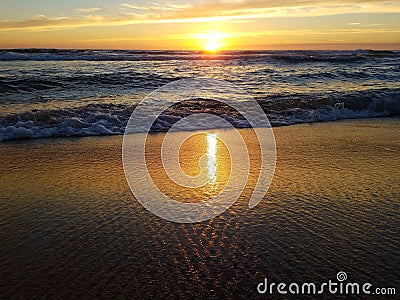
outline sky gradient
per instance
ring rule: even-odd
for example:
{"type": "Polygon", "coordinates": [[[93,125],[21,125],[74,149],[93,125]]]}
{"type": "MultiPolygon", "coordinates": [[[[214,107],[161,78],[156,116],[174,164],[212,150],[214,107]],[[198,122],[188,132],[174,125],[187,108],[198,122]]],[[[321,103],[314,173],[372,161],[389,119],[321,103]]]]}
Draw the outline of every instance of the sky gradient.
{"type": "Polygon", "coordinates": [[[218,46],[223,49],[356,49],[360,48],[383,49],[400,49],[400,2],[360,0],[352,1],[341,0],[332,2],[324,0],[291,0],[287,1],[275,0],[198,0],[194,1],[176,0],[159,1],[129,0],[83,0],[79,1],[41,0],[32,1],[10,0],[0,0],[0,48],[86,48],[119,49],[206,49],[211,36],[217,37],[218,46]]]}

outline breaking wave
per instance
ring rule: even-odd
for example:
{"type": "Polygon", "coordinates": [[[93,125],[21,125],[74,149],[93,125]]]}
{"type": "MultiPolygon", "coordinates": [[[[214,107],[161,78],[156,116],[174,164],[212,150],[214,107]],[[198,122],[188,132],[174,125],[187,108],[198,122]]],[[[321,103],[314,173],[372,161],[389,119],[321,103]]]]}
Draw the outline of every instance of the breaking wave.
{"type": "MultiPolygon", "coordinates": [[[[376,90],[350,93],[334,93],[326,95],[291,96],[279,95],[257,99],[259,103],[267,115],[272,126],[277,126],[355,118],[380,117],[400,114],[400,90],[376,90]]],[[[76,137],[102,135],[116,135],[123,134],[127,123],[134,107],[121,104],[92,104],[82,107],[54,110],[37,110],[0,116],[0,141],[27,138],[69,137],[76,137]]],[[[195,113],[204,112],[219,115],[236,127],[241,128],[249,127],[248,121],[229,107],[217,101],[205,99],[196,99],[194,100],[186,101],[179,105],[171,107],[160,116],[152,126],[152,132],[160,132],[167,131],[175,123],[186,116],[195,113]]],[[[191,124],[188,130],[210,129],[206,119],[200,124],[191,124]]]]}

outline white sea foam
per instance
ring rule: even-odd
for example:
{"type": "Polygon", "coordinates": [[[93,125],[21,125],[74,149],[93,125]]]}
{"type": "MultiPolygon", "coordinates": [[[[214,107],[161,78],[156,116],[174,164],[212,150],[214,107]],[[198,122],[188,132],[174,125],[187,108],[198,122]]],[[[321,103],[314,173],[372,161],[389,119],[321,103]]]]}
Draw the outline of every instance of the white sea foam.
{"type": "MultiPolygon", "coordinates": [[[[78,108],[59,110],[34,111],[0,117],[0,141],[28,138],[66,137],[79,136],[112,135],[123,134],[129,117],[134,108],[122,105],[90,105],[78,108]]],[[[311,108],[289,107],[285,109],[274,108],[273,104],[268,106],[264,103],[260,103],[270,120],[272,126],[281,126],[302,123],[319,122],[355,118],[381,117],[400,114],[400,97],[388,98],[381,97],[368,103],[359,109],[351,108],[350,104],[336,105],[322,105],[315,109],[311,108]]],[[[152,132],[166,132],[178,121],[188,115],[195,112],[178,108],[167,112],[157,118],[152,128],[152,132]]],[[[249,123],[240,115],[225,107],[215,107],[211,111],[208,105],[207,111],[218,115],[238,128],[244,128],[249,127],[249,123]]],[[[186,130],[213,129],[213,122],[209,122],[206,118],[200,122],[187,125],[186,130]]]]}

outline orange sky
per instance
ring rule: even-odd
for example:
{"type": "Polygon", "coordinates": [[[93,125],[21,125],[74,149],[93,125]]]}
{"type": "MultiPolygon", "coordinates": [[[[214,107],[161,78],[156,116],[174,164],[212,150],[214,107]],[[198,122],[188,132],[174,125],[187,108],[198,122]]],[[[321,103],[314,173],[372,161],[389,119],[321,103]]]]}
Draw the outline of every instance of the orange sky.
{"type": "Polygon", "coordinates": [[[0,48],[46,47],[57,48],[167,49],[206,49],[213,43],[215,48],[232,49],[352,49],[362,48],[385,49],[400,49],[400,2],[362,0],[350,1],[339,0],[334,3],[322,0],[303,1],[299,0],[280,1],[248,0],[201,0],[188,2],[183,0],[161,2],[145,1],[141,0],[129,2],[110,0],[94,1],[90,0],[74,1],[45,0],[39,1],[1,0],[0,5],[0,48]]]}

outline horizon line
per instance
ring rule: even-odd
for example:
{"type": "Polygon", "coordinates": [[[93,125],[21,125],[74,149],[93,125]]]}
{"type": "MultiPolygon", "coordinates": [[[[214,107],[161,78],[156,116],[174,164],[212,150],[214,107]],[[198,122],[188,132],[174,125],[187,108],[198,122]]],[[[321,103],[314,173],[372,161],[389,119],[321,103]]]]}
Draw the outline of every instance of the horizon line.
{"type": "MultiPolygon", "coordinates": [[[[383,44],[288,44],[287,47],[282,47],[273,48],[269,47],[263,48],[260,47],[243,49],[220,49],[214,52],[203,50],[205,49],[165,48],[151,48],[153,49],[145,48],[123,48],[79,47],[45,47],[47,46],[39,47],[0,47],[0,50],[70,50],[100,50],[123,51],[192,51],[208,53],[214,53],[230,51],[276,51],[280,50],[293,51],[312,50],[319,51],[325,51],[329,50],[334,51],[368,50],[391,51],[400,51],[400,44],[388,44],[383,44]],[[323,47],[321,48],[316,47],[314,48],[308,48],[311,46],[316,46],[318,45],[323,47]],[[333,48],[324,48],[328,46],[335,46],[340,48],[331,47],[333,48]],[[379,50],[375,48],[379,46],[379,50]],[[293,49],[289,46],[294,46],[293,49]],[[389,48],[382,48],[387,47],[389,48]]],[[[275,44],[271,44],[271,46],[275,46],[275,44]]]]}

